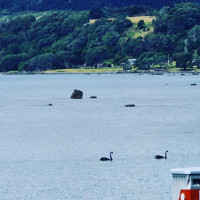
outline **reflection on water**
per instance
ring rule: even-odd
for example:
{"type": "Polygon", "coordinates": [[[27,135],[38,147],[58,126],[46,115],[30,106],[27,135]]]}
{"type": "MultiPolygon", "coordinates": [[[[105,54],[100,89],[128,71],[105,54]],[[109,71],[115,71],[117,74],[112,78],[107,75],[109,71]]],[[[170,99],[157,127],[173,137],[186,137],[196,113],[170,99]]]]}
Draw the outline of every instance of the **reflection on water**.
{"type": "Polygon", "coordinates": [[[0,168],[1,172],[0,181],[0,199],[35,200],[76,199],[112,199],[116,200],[127,199],[139,200],[143,199],[154,200],[171,200],[171,186],[172,180],[169,169],[179,167],[200,166],[200,151],[199,147],[200,137],[200,128],[199,124],[200,112],[200,92],[199,88],[200,82],[199,76],[144,76],[130,74],[110,75],[46,75],[24,76],[0,76],[0,83],[0,168]],[[69,97],[75,88],[84,91],[84,96],[82,100],[73,100],[69,97]],[[104,156],[109,156],[109,151],[113,151],[113,162],[100,162],[99,159],[104,156]],[[167,149],[169,151],[167,160],[155,160],[154,156],[158,154],[163,155],[167,149]],[[125,108],[125,104],[135,104],[137,107],[125,108]],[[97,99],[89,99],[93,95],[97,96],[97,99]],[[197,83],[196,87],[190,86],[191,83],[197,83]],[[51,102],[52,106],[48,106],[51,102]]]}

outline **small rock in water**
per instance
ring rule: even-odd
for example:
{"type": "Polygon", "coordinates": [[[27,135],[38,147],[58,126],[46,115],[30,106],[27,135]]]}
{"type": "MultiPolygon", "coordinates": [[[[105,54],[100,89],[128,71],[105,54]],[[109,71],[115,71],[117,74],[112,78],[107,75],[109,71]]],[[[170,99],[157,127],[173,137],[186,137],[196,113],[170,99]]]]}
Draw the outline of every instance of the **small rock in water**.
{"type": "Polygon", "coordinates": [[[77,90],[75,89],[72,94],[71,97],[73,99],[82,99],[83,95],[83,92],[79,90],[77,90]]]}
{"type": "Polygon", "coordinates": [[[192,83],[191,86],[196,86],[197,84],[196,83],[192,83]]]}
{"type": "Polygon", "coordinates": [[[90,98],[94,99],[98,97],[96,96],[91,96],[90,98]]]}
{"type": "Polygon", "coordinates": [[[49,106],[54,106],[51,104],[51,103],[47,105],[49,106]]]}
{"type": "Polygon", "coordinates": [[[135,107],[135,104],[128,104],[126,105],[124,106],[126,107],[135,107]]]}

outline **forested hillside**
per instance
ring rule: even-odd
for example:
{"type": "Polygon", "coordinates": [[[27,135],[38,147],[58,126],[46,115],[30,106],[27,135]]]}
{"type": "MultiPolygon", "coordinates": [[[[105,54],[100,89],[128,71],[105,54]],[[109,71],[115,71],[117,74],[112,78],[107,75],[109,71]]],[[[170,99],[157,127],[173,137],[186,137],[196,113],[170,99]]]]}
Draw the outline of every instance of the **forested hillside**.
{"type": "MultiPolygon", "coordinates": [[[[7,9],[13,12],[14,11],[23,11],[32,10],[37,11],[52,10],[57,9],[62,10],[66,9],[81,10],[96,8],[113,7],[121,7],[131,5],[133,4],[138,5],[153,6],[151,7],[160,8],[169,5],[174,5],[172,4],[177,3],[185,1],[186,0],[1,0],[0,3],[0,10],[5,9],[7,9]]],[[[200,0],[194,0],[192,1],[200,2],[200,0]]]]}
{"type": "Polygon", "coordinates": [[[185,68],[191,68],[195,65],[199,67],[200,63],[200,5],[197,3],[181,3],[171,7],[165,7],[157,11],[148,8],[143,6],[130,6],[122,8],[108,9],[94,9],[90,11],[53,11],[43,12],[21,13],[13,17],[9,15],[0,18],[0,71],[22,70],[29,71],[33,71],[63,68],[76,68],[82,66],[95,66],[100,63],[109,66],[112,64],[119,64],[126,61],[130,58],[137,58],[136,66],[140,69],[148,69],[153,66],[157,65],[164,66],[169,59],[176,62],[177,67],[185,68]],[[125,17],[136,12],[140,15],[149,15],[154,14],[156,18],[152,23],[144,23],[143,19],[136,23],[132,22],[125,17]],[[89,23],[90,18],[97,13],[101,18],[93,24],[89,23]]]}

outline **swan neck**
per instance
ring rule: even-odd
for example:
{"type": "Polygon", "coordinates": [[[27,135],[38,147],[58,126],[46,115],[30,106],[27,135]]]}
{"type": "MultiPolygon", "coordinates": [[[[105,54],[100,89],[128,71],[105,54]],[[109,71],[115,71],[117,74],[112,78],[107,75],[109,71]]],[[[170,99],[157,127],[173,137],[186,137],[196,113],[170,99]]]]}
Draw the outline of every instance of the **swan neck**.
{"type": "Polygon", "coordinates": [[[112,155],[111,154],[113,153],[110,153],[110,160],[112,160],[112,155]]]}
{"type": "Polygon", "coordinates": [[[165,159],[167,159],[167,152],[165,152],[165,159]]]}

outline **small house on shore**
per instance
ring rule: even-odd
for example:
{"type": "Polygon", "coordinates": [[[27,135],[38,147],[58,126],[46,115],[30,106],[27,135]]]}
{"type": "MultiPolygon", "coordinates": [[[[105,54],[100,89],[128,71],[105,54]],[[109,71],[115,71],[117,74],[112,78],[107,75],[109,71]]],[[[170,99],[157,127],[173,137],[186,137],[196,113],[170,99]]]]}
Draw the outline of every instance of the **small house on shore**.
{"type": "Polygon", "coordinates": [[[127,61],[128,65],[133,66],[131,65],[135,65],[135,64],[137,60],[138,59],[128,59],[127,61]]]}

